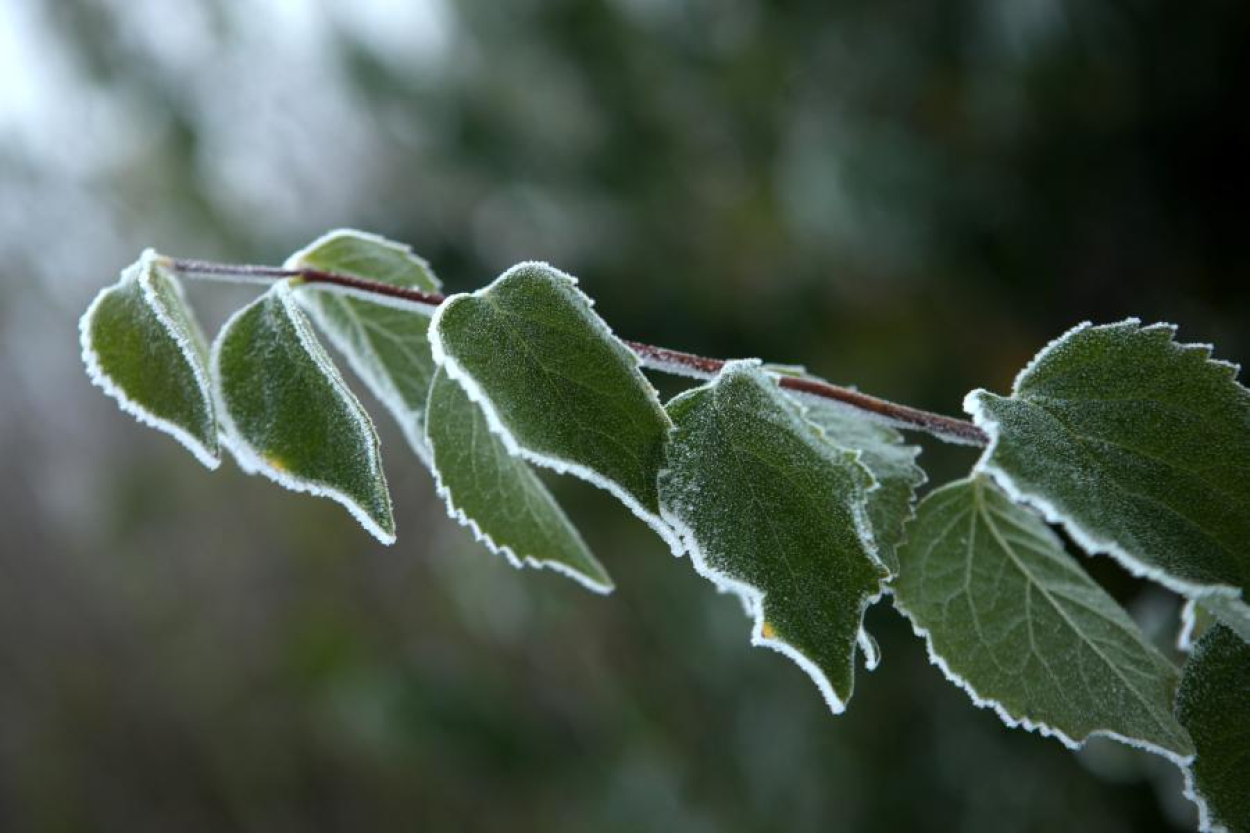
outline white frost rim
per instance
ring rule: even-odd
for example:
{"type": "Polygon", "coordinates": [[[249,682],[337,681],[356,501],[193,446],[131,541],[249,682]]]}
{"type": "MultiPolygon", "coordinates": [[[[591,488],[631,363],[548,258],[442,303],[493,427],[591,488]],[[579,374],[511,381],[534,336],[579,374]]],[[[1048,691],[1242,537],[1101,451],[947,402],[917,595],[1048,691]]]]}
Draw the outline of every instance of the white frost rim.
{"type": "MultiPolygon", "coordinates": [[[[321,305],[311,299],[319,295],[343,296],[360,299],[369,303],[430,316],[433,306],[335,285],[318,283],[300,285],[294,294],[301,308],[313,321],[351,368],[390,413],[419,460],[428,468],[432,466],[429,449],[419,428],[423,411],[406,404],[380,359],[365,328],[350,309],[345,310],[362,337],[364,351],[355,349],[348,337],[331,323],[321,305]]],[[[412,260],[424,269],[435,285],[435,291],[441,290],[441,283],[428,264],[408,246],[373,233],[350,228],[337,228],[322,235],[287,258],[282,268],[294,270],[306,266],[305,259],[319,248],[333,241],[348,238],[364,241],[392,251],[412,260]]]]}
{"type": "MultiPolygon", "coordinates": [[[[764,606],[766,595],[761,589],[729,576],[711,567],[693,529],[661,500],[661,513],[664,519],[680,536],[697,573],[712,582],[720,593],[734,593],[742,600],[744,611],[753,621],[750,644],[779,652],[793,661],[812,679],[832,713],[837,715],[845,712],[850,693],[845,700],[837,694],[824,671],[813,661],[789,643],[767,637],[764,632],[765,621],[764,606]]],[[[863,653],[867,670],[874,670],[880,663],[880,653],[862,625],[866,610],[882,598],[885,592],[885,581],[879,580],[877,593],[862,600],[858,614],[860,624],[856,636],[856,644],[863,653]]],[[[864,505],[852,506],[852,512],[857,531],[871,560],[889,572],[878,555],[864,505]]],[[[715,379],[707,384],[681,393],[673,401],[677,401],[714,387],[726,374],[761,367],[758,358],[727,362],[715,379]]],[[[780,393],[781,389],[777,386],[779,401],[794,405],[780,393]]],[[[817,445],[817,450],[829,452],[833,449],[817,445]]],[[[868,471],[873,487],[878,484],[868,471]]]]}
{"type": "MultiPolygon", "coordinates": [[[[972,472],[988,474],[1003,489],[1014,502],[1030,506],[1040,512],[1048,523],[1061,525],[1083,550],[1091,555],[1108,554],[1135,576],[1149,579],[1191,599],[1218,597],[1242,602],[1241,593],[1237,588],[1227,585],[1196,584],[1175,577],[1160,568],[1144,563],[1115,541],[1098,537],[1076,521],[1072,515],[1050,500],[1022,489],[1011,474],[990,461],[1001,439],[1001,424],[983,409],[982,395],[994,395],[981,387],[968,392],[963,401],[963,407],[990,440],[972,472]]],[[[1047,355],[1070,337],[1095,326],[1085,320],[1044,346],[1017,376],[1012,385],[1012,396],[1017,394],[1023,381],[1047,355]]],[[[1128,318],[1122,321],[1096,327],[1105,328],[1141,324],[1140,319],[1128,318]]],[[[1177,327],[1171,324],[1152,324],[1141,331],[1168,329],[1174,334],[1177,327]]],[[[1237,365],[1208,358],[1207,362],[1228,367],[1235,373],[1238,369],[1237,365]]],[[[1209,345],[1181,345],[1173,343],[1176,348],[1196,347],[1209,349],[1209,345]]]]}
{"type": "MultiPolygon", "coordinates": [[[[389,374],[382,369],[384,365],[378,356],[371,339],[363,332],[365,328],[356,322],[354,314],[348,313],[353,320],[352,326],[361,331],[363,349],[357,349],[343,332],[332,324],[319,304],[312,302],[304,292],[295,292],[299,305],[328,339],[339,354],[344,357],[355,375],[362,380],[372,393],[390,413],[419,460],[428,468],[432,467],[429,449],[419,428],[424,410],[407,406],[389,374]]],[[[428,314],[429,308],[423,307],[423,311],[428,314]]]]}
{"type": "MultiPolygon", "coordinates": [[[[844,701],[836,692],[824,671],[814,662],[789,643],[767,637],[764,633],[765,620],[764,609],[765,593],[760,589],[721,573],[710,566],[693,530],[678,517],[662,505],[661,511],[666,521],[678,531],[696,572],[713,583],[719,592],[734,594],[741,599],[745,612],[753,621],[750,644],[779,652],[797,664],[813,681],[833,714],[839,715],[845,712],[849,696],[844,701]]],[[[881,592],[864,600],[860,607],[859,616],[861,623],[866,610],[883,596],[881,592]]],[[[869,671],[876,668],[880,660],[879,652],[870,656],[865,650],[865,661],[869,671]]],[[[857,644],[863,649],[862,638],[867,635],[861,626],[857,634],[857,644]]]]}
{"type": "Polygon", "coordinates": [[[100,291],[80,318],[79,325],[81,356],[92,383],[117,402],[120,408],[141,423],[170,435],[194,455],[197,460],[210,470],[215,470],[221,463],[220,453],[208,447],[182,426],[154,414],[128,396],[104,370],[92,344],[91,326],[100,306],[107,297],[123,288],[127,282],[137,281],[147,304],[178,345],[196,379],[202,399],[211,417],[217,418],[209,380],[191,336],[183,332],[162,304],[152,284],[152,273],[161,257],[153,250],[147,248],[137,262],[123,270],[119,282],[100,291]]]}
{"type": "MultiPolygon", "coordinates": [[[[491,431],[500,437],[509,453],[561,474],[571,474],[609,492],[659,535],[676,555],[680,556],[683,547],[681,537],[661,517],[649,511],[619,484],[584,465],[557,457],[540,454],[521,446],[503,422],[489,397],[473,376],[448,354],[443,343],[440,330],[441,318],[448,309],[462,298],[482,298],[518,271],[534,268],[548,270],[567,282],[576,295],[587,304],[588,308],[593,308],[593,301],[578,289],[576,279],[544,262],[524,261],[511,267],[489,285],[470,294],[452,295],[434,312],[429,329],[429,339],[434,360],[453,379],[459,383],[471,400],[480,406],[491,431]]],[[[596,314],[588,318],[598,331],[620,347],[624,355],[631,357],[633,373],[650,389],[650,384],[642,374],[637,356],[622,345],[612,332],[596,314]]],[[[653,395],[653,404],[667,426],[672,426],[666,412],[653,395]]]]}
{"type": "MultiPolygon", "coordinates": [[[[1204,833],[1228,833],[1228,828],[1222,824],[1216,824],[1210,807],[1197,788],[1194,772],[1191,766],[1183,766],[1182,771],[1184,780],[1183,795],[1197,807],[1199,815],[1199,822],[1198,829],[1204,833]]],[[[1191,603],[1186,605],[1186,609],[1190,608],[1191,603]]]]}
{"type": "Polygon", "coordinates": [[[895,595],[894,606],[907,618],[915,634],[924,640],[930,662],[939,668],[948,681],[965,691],[977,707],[990,709],[1010,728],[1020,728],[1059,740],[1066,747],[1073,750],[1081,749],[1090,736],[1104,736],[1133,747],[1157,754],[1184,768],[1191,764],[1195,756],[1183,756],[1147,741],[1129,737],[1109,729],[1096,729],[1089,732],[1085,739],[1078,741],[1062,731],[1044,722],[1032,720],[1026,717],[1015,718],[999,701],[981,695],[971,683],[952,670],[946,661],[936,650],[930,632],[921,626],[895,595]]]}
{"type": "Polygon", "coordinates": [[[1188,766],[1182,766],[1182,772],[1184,783],[1182,794],[1197,807],[1199,818],[1198,830],[1202,833],[1229,833],[1229,829],[1222,824],[1215,823],[1209,806],[1197,789],[1192,768],[1188,766]]]}
{"type": "MultiPolygon", "coordinates": [[[[599,595],[610,595],[615,588],[613,582],[600,582],[564,562],[530,555],[519,556],[512,547],[498,542],[471,517],[455,504],[450,489],[446,487],[438,467],[434,445],[429,435],[428,419],[423,437],[430,451],[430,468],[435,481],[436,493],[443,499],[449,516],[454,520],[470,529],[476,541],[482,544],[493,554],[502,555],[511,566],[517,569],[531,568],[540,570],[548,569],[572,579],[587,589],[599,595]]],[[[576,528],[570,523],[569,530],[590,556],[589,551],[576,528]]]]}
{"type": "MultiPolygon", "coordinates": [[[[326,232],[288,257],[282,268],[291,269],[301,268],[303,260],[319,247],[341,238],[352,238],[375,244],[409,258],[423,268],[435,284],[435,291],[441,291],[441,283],[427,261],[419,255],[407,244],[392,240],[374,233],[346,227],[341,227],[326,232]]],[[[369,296],[371,300],[377,296],[369,296]]]]}
{"type": "Polygon", "coordinates": [[[379,442],[376,432],[360,404],[343,380],[336,367],[331,363],[298,309],[289,284],[284,281],[275,284],[268,292],[231,315],[222,327],[212,346],[211,362],[214,391],[222,406],[220,416],[223,444],[229,448],[242,470],[250,474],[260,474],[292,491],[330,498],[347,509],[354,519],[380,542],[389,546],[397,540],[395,532],[386,530],[357,502],[343,491],[319,482],[298,478],[274,466],[247,441],[233,420],[221,382],[220,359],[222,347],[240,318],[257,306],[266,303],[271,295],[281,303],[283,311],[291,322],[305,351],[347,402],[364,440],[371,443],[375,452],[369,459],[370,472],[382,481],[385,489],[385,478],[379,464],[379,442]]]}

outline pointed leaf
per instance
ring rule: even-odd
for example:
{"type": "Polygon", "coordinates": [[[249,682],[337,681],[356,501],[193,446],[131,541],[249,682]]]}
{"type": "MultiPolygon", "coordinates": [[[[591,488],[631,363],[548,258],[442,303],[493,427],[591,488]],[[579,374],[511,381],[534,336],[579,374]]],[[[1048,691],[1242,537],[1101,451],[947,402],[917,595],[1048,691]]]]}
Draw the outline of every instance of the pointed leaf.
{"type": "Polygon", "coordinates": [[[473,294],[452,296],[436,312],[429,332],[436,359],[482,407],[492,430],[502,438],[508,450],[537,464],[580,477],[613,493],[672,545],[678,545],[674,535],[659,518],[655,481],[670,425],[653,389],[640,372],[637,357],[613,335],[592,309],[591,301],[576,288],[576,280],[543,263],[524,263],[510,269],[488,287],[473,294]]]}
{"type": "Polygon", "coordinates": [[[220,464],[216,413],[208,377],[205,340],[175,276],[161,265],[160,257],[149,249],[140,260],[124,271],[118,283],[101,291],[80,320],[82,355],[92,381],[140,421],[172,435],[210,469],[220,464]]]}
{"type": "Polygon", "coordinates": [[[226,443],[246,472],[263,474],[289,489],[328,497],[342,504],[366,529],[384,543],[393,543],[395,530],[390,501],[378,451],[378,439],[370,419],[316,339],[310,325],[295,303],[291,287],[284,281],[232,316],[224,325],[213,346],[212,365],[226,443]]]}
{"type": "MultiPolygon", "coordinates": [[[[350,367],[394,416],[411,446],[422,460],[428,462],[429,451],[424,439],[423,414],[435,366],[426,336],[432,309],[348,295],[324,284],[301,285],[296,294],[305,310],[338,351],[345,356],[350,367]]],[[[425,261],[413,253],[409,247],[371,234],[342,228],[325,235],[287,260],[286,269],[312,268],[430,292],[439,292],[440,284],[425,261]]]]}
{"type": "Polygon", "coordinates": [[[610,592],[613,586],[605,570],[589,551],[583,539],[526,461],[510,454],[499,437],[491,432],[481,408],[469,398],[460,385],[439,369],[431,386],[426,423],[426,434],[439,493],[445,498],[450,515],[471,528],[490,551],[503,554],[514,567],[528,566],[553,569],[600,593],[610,592]]]}
{"type": "Polygon", "coordinates": [[[860,460],[874,476],[878,485],[867,494],[867,509],[879,557],[896,574],[899,568],[896,548],[903,541],[905,524],[913,515],[915,489],[926,481],[926,475],[915,461],[921,450],[918,446],[905,444],[902,435],[892,427],[873,421],[850,409],[832,403],[805,400],[807,419],[821,428],[827,438],[841,448],[861,452],[860,460]]]}
{"type": "Polygon", "coordinates": [[[1059,523],[1090,553],[1109,553],[1135,574],[1145,575],[1193,598],[1223,597],[1227,614],[1250,625],[1250,610],[1241,595],[1250,580],[1250,425],[1250,392],[1236,381],[1237,367],[1210,359],[1209,347],[1174,343],[1171,325],[1146,326],[1132,320],[1105,326],[1080,325],[1046,347],[1019,376],[1008,399],[980,390],[970,393],[964,405],[992,440],[977,468],[990,474],[1014,497],[1037,507],[1051,522],[1059,523]]]}
{"type": "Polygon", "coordinates": [[[1064,552],[1061,541],[1033,511],[1014,503],[986,477],[976,477],[944,486],[923,499],[900,554],[902,570],[893,587],[896,604],[928,644],[931,659],[980,706],[992,707],[1006,723],[1054,736],[1075,748],[1092,734],[1104,734],[1182,761],[1193,752],[1189,739],[1170,712],[1177,674],[1172,665],[1149,644],[1131,618],[1064,552]]]}
{"type": "Polygon", "coordinates": [[[1199,806],[1201,830],[1226,830],[1236,833],[1250,832],[1250,767],[1246,764],[1250,749],[1250,646],[1227,627],[1217,626],[1208,631],[1199,641],[1185,669],[1177,697],[1176,709],[1179,720],[1192,735],[1197,751],[1196,757],[1186,771],[1186,794],[1199,806]]]}
{"type": "Polygon", "coordinates": [[[874,555],[864,494],[874,481],[853,453],[833,447],[803,416],[802,411],[755,362],[729,362],[714,381],[680,395],[667,405],[675,427],[659,486],[663,516],[680,532],[697,570],[720,588],[740,594],[755,622],[751,643],[776,649],[795,660],[815,681],[834,713],[842,711],[852,692],[854,656],[865,609],[880,593],[887,571],[874,555]]]}

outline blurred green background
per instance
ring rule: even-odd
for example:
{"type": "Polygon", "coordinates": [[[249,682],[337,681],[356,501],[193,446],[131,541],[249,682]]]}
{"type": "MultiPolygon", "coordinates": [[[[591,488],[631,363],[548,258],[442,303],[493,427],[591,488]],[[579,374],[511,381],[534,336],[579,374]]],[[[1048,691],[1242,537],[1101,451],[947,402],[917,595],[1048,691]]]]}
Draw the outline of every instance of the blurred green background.
{"type": "MultiPolygon", "coordinates": [[[[334,504],[285,492],[228,464],[211,476],[170,440],[136,425],[89,385],[79,360],[76,321],[92,295],[148,245],[181,256],[274,263],[332,226],[362,227],[413,243],[454,290],[477,288],[518,259],[543,258],[577,275],[622,335],[704,353],[795,362],[878,395],[957,415],[968,388],[1003,389],[1036,348],[1080,320],[1167,319],[1232,362],[1250,357],[1247,178],[1250,4],[956,0],[948,3],[712,0],[286,0],[0,0],[0,634],[0,829],[7,831],[718,830],[1148,831],[1194,826],[1173,766],[1106,741],[1074,755],[1053,740],[1010,729],[944,681],[902,619],[882,604],[867,618],[885,653],[881,668],[861,675],[848,713],[833,718],[805,674],[780,655],[748,648],[749,621],[625,511],[592,488],[560,479],[554,484],[619,586],[602,599],[553,574],[514,571],[446,519],[425,472],[377,409],[401,533],[395,548],[379,548],[334,504]]],[[[1166,648],[1175,629],[1176,601],[1096,558],[1084,562],[1166,648]]],[[[923,460],[936,484],[967,470],[975,453],[927,442],[923,460]]],[[[191,289],[210,327],[251,292],[212,284],[191,289]]]]}

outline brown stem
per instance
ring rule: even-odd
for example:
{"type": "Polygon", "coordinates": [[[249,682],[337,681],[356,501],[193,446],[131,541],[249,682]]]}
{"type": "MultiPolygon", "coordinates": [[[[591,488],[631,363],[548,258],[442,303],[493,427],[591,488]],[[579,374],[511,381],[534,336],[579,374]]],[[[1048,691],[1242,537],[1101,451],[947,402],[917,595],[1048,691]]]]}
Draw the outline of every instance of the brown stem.
{"type": "MultiPolygon", "coordinates": [[[[805,377],[781,375],[778,383],[783,388],[833,401],[876,416],[902,427],[924,431],[946,441],[983,447],[989,442],[986,434],[972,423],[894,403],[826,382],[805,377]]],[[[389,297],[436,308],[446,296],[406,287],[401,287],[338,273],[308,268],[291,269],[263,266],[223,264],[201,260],[172,259],[167,262],[177,272],[189,275],[218,275],[232,277],[271,279],[292,278],[311,284],[327,284],[362,293],[389,297]]],[[[727,363],[722,360],[626,340],[626,345],[638,355],[645,366],[660,371],[702,377],[712,377],[727,363]]]]}

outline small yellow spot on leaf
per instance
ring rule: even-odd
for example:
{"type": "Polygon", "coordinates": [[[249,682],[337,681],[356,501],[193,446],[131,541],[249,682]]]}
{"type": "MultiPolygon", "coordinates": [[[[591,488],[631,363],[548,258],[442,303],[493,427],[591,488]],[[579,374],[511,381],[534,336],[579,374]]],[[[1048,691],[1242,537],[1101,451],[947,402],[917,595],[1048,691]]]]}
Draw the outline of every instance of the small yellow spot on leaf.
{"type": "Polygon", "coordinates": [[[777,635],[776,631],[770,623],[766,621],[763,624],[761,630],[762,636],[767,639],[775,639],[777,635]]]}
{"type": "Polygon", "coordinates": [[[266,462],[273,468],[280,472],[285,472],[288,470],[286,464],[281,458],[271,454],[265,456],[266,462]]]}

